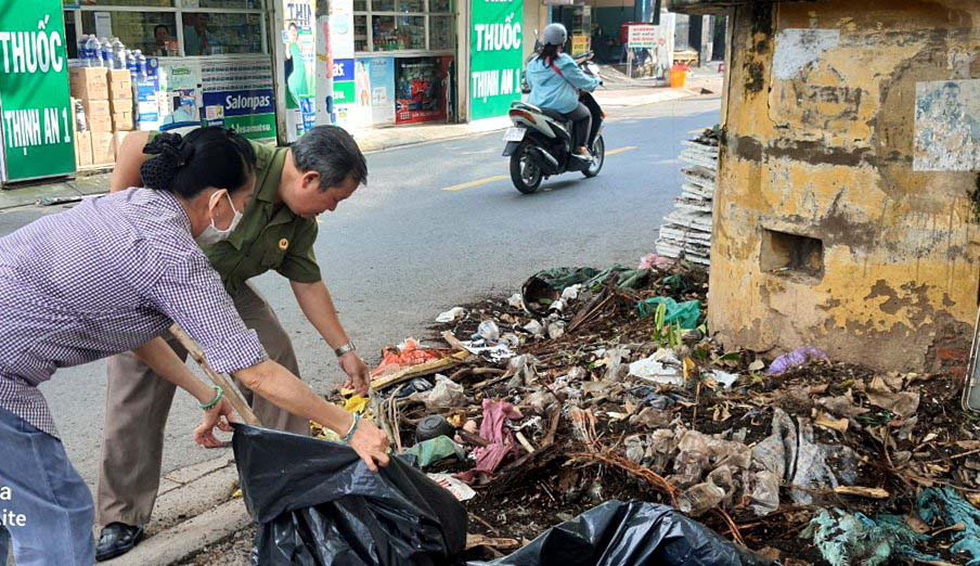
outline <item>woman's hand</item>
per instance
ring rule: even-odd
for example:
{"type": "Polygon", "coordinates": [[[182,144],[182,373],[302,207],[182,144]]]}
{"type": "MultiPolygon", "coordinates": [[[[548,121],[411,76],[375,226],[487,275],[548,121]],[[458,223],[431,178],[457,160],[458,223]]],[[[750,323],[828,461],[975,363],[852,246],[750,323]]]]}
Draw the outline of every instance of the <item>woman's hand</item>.
{"type": "Polygon", "coordinates": [[[379,467],[385,467],[391,462],[388,455],[389,447],[389,439],[387,434],[368,419],[361,419],[349,444],[358,454],[372,472],[377,472],[379,467]]]}
{"type": "Polygon", "coordinates": [[[214,436],[214,428],[216,427],[225,432],[233,432],[230,422],[235,422],[233,415],[233,409],[227,399],[222,399],[216,406],[211,409],[205,411],[203,420],[199,426],[194,430],[194,439],[196,443],[207,448],[217,448],[226,445],[214,436]]]}

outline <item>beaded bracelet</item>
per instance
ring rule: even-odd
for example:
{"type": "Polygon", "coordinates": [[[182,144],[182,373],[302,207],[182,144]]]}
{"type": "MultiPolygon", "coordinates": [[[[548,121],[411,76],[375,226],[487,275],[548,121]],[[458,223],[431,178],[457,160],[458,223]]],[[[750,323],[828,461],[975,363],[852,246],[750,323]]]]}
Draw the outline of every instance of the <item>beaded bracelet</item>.
{"type": "Polygon", "coordinates": [[[203,410],[209,410],[216,406],[223,398],[224,391],[223,388],[215,384],[213,387],[216,393],[216,397],[209,402],[205,404],[199,403],[199,407],[203,410]]]}

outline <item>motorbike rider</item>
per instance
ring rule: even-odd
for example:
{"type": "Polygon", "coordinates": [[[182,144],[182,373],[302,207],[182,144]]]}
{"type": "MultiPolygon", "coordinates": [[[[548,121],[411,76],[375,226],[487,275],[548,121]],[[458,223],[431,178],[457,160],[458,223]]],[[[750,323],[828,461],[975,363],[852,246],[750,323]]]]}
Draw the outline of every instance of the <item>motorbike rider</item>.
{"type": "Polygon", "coordinates": [[[552,23],[545,27],[542,34],[543,46],[539,53],[528,62],[526,70],[527,83],[532,87],[528,102],[541,108],[546,108],[560,113],[573,122],[573,133],[574,153],[582,158],[592,159],[587,146],[592,124],[592,116],[590,111],[579,99],[579,89],[592,92],[601,84],[600,80],[583,73],[573,58],[564,52],[564,45],[567,39],[567,30],[561,23],[552,23]]]}

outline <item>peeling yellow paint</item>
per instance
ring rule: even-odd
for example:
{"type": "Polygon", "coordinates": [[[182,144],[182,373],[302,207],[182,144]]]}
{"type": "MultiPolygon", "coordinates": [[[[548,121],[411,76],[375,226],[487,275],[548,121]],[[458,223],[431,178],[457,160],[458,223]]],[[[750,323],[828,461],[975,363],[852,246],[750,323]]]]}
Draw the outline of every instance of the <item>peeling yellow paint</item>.
{"type": "Polygon", "coordinates": [[[980,225],[973,218],[969,191],[978,185],[977,172],[921,172],[911,169],[916,81],[980,78],[980,65],[950,65],[956,54],[980,52],[980,4],[950,0],[918,1],[830,0],[807,3],[756,4],[734,8],[732,48],[725,94],[725,125],[716,195],[708,324],[727,344],[761,350],[786,350],[806,343],[823,347],[839,358],[888,369],[923,369],[933,366],[935,346],[966,347],[977,307],[980,260],[980,225]],[[819,277],[798,273],[793,268],[763,273],[762,239],[767,230],[821,240],[823,269],[819,277]],[[792,77],[779,65],[781,80],[772,71],[781,30],[833,29],[840,40],[804,62],[792,77]]]}

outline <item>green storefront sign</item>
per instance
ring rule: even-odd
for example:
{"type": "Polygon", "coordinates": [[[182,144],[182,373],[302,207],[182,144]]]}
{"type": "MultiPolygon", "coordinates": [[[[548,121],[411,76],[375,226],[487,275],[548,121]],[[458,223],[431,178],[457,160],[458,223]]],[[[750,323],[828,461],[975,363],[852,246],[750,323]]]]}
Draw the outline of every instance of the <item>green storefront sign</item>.
{"type": "Polygon", "coordinates": [[[522,40],[523,0],[496,1],[486,0],[472,0],[470,80],[470,119],[479,119],[506,115],[512,101],[519,100],[521,95],[520,85],[523,70],[522,51],[522,40]]]}
{"type": "Polygon", "coordinates": [[[75,171],[73,132],[74,114],[70,107],[67,48],[61,0],[0,0],[0,119],[0,132],[3,136],[1,177],[4,182],[69,174],[75,171]]]}

